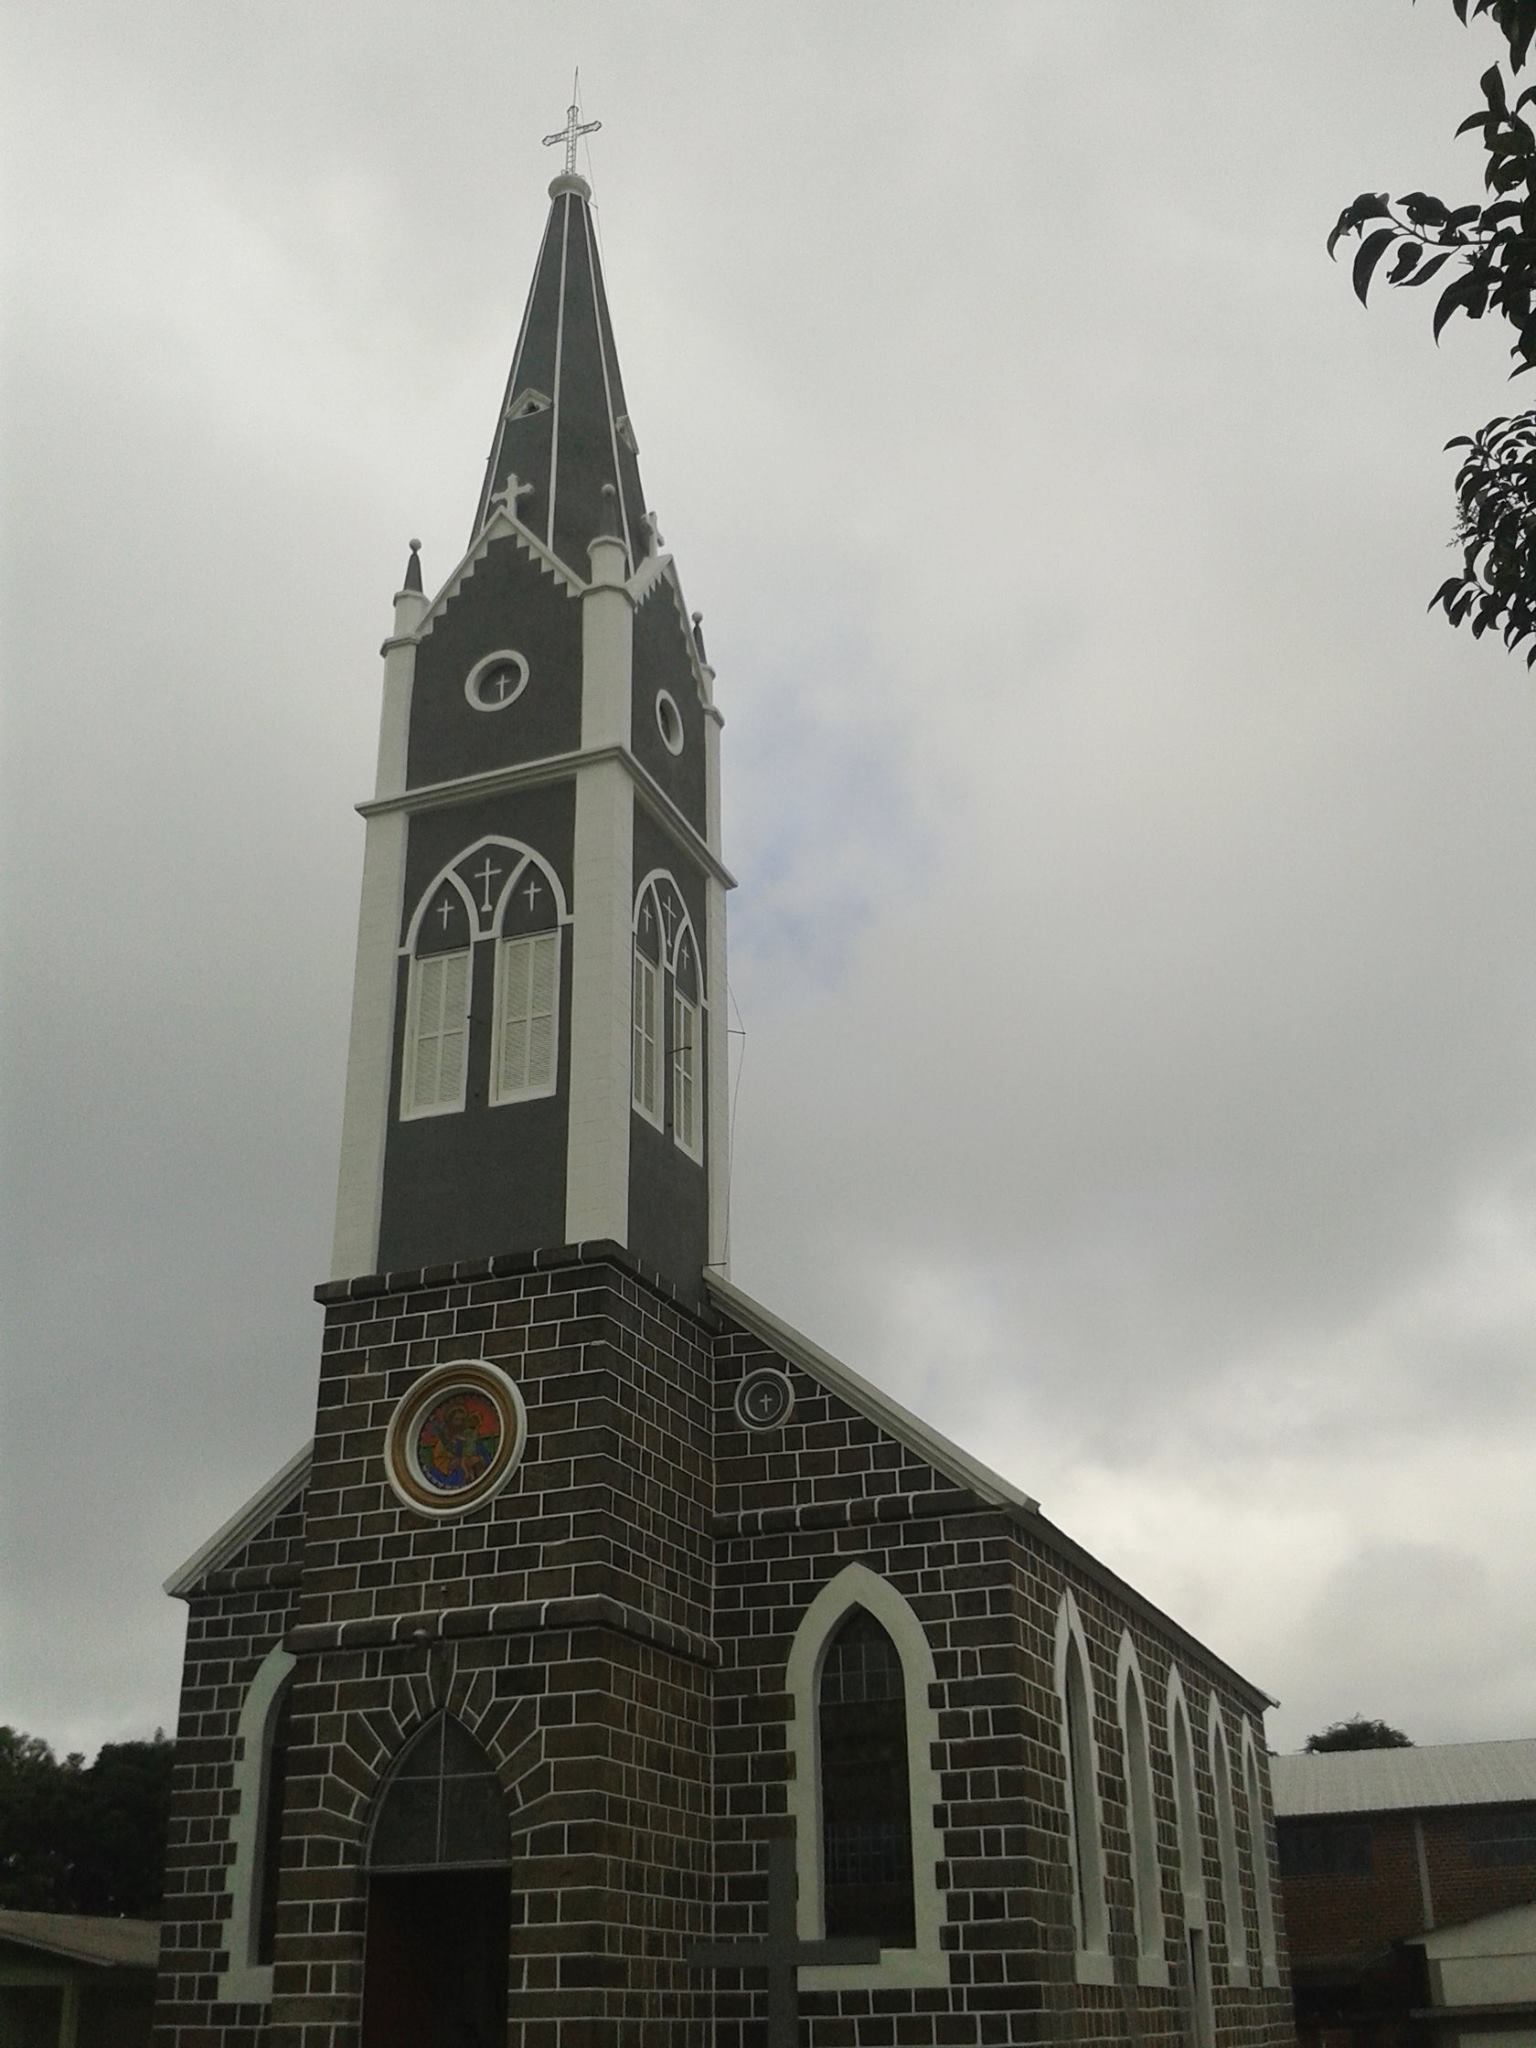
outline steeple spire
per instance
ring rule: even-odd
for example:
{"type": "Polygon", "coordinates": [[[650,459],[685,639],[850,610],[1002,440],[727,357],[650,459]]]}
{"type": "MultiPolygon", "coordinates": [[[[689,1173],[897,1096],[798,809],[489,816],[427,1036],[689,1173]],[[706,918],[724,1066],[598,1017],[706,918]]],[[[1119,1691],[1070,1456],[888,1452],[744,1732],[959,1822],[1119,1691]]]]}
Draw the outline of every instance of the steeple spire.
{"type": "Polygon", "coordinates": [[[617,494],[617,531],[633,566],[647,553],[644,494],[611,328],[587,185],[573,170],[576,137],[598,126],[579,122],[579,106],[573,98],[565,129],[545,141],[566,143],[566,168],[550,185],[551,206],[493,438],[475,518],[477,535],[512,477],[521,489],[515,516],[578,577],[587,577],[589,543],[604,530],[603,489],[610,484],[617,494]]]}

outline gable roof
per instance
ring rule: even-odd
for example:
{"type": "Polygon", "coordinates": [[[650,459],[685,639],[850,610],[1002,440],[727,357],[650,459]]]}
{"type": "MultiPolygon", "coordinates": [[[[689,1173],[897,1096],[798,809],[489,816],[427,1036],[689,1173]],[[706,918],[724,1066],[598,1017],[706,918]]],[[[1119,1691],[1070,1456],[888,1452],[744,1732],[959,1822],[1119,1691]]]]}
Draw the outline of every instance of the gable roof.
{"type": "Polygon", "coordinates": [[[1287,1818],[1514,1803],[1536,1802],[1536,1737],[1500,1741],[1277,1756],[1270,1763],[1276,1817],[1287,1818]]]}
{"type": "Polygon", "coordinates": [[[12,1943],[38,1953],[99,1967],[152,1970],[157,1966],[160,1941],[160,1922],[99,1916],[83,1916],[5,1909],[0,1910],[0,1942],[12,1943]]]}
{"type": "Polygon", "coordinates": [[[309,1441],[164,1582],[164,1591],[174,1597],[188,1598],[206,1573],[224,1567],[265,1525],[297,1499],[309,1481],[314,1445],[309,1441]]]}
{"type": "Polygon", "coordinates": [[[706,1271],[706,1285],[711,1298],[750,1333],[806,1372],[924,1459],[948,1479],[992,1505],[1005,1505],[1038,1514],[1040,1503],[976,1459],[866,1379],[726,1279],[706,1271]]]}

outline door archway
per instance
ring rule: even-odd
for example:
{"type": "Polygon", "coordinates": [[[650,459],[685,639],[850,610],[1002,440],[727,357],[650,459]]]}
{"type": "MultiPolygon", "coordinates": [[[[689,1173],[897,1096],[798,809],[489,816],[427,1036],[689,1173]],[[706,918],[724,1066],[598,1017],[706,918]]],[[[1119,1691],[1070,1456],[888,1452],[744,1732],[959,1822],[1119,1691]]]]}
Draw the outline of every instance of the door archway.
{"type": "Polygon", "coordinates": [[[508,1817],[504,1798],[488,1754],[457,1718],[443,1712],[425,1724],[404,1748],[377,1798],[366,1845],[367,1911],[361,2048],[413,2048],[423,2040],[441,2041],[448,2048],[499,2048],[505,2040],[510,1889],[508,1817]]]}

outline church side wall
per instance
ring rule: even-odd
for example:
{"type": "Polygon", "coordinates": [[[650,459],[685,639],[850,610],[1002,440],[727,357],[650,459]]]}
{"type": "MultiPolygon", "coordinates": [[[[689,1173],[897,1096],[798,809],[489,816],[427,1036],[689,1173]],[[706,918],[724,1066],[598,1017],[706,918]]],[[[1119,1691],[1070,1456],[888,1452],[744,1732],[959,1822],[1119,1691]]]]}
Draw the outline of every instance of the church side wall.
{"type": "MultiPolygon", "coordinates": [[[[793,1793],[795,1704],[782,1689],[793,1638],[814,1598],[851,1563],[863,1564],[897,1590],[920,1620],[934,1659],[944,1970],[908,1988],[895,1965],[866,1984],[801,1993],[814,2048],[883,2048],[892,2042],[955,2043],[1057,2039],[1122,2043],[1131,2036],[1187,2048],[1190,2019],[1177,1885],[1171,1768],[1164,1743],[1152,1741],[1168,1986],[1138,1983],[1127,1800],[1116,1704],[1116,1660],[1122,1629],[1129,1627],[1146,1681],[1151,1722],[1160,1726],[1169,1664],[1176,1654],[1194,1710],[1197,1749],[1205,1742],[1204,1704],[1213,1686],[1222,1700],[1233,1754],[1238,1750],[1237,1716],[1254,1712],[1222,1667],[1149,1628],[1144,1615],[1018,1516],[981,1504],[798,1369],[741,1333],[719,1344],[716,1633],[723,1654],[716,1701],[722,1928],[762,1932],[762,1841],[815,1803],[793,1793]],[[1084,1622],[1093,1672],[1113,1982],[1076,1982],[1066,1790],[1054,1657],[1058,1607],[1070,1587],[1084,1622]],[[766,1364],[788,1372],[796,1400],[786,1425],[749,1433],[731,1407],[743,1373],[766,1364]]],[[[1286,1993],[1258,1985],[1256,1893],[1245,1874],[1245,1907],[1255,1959],[1251,1987],[1229,1987],[1218,1968],[1213,2011],[1219,2048],[1278,2048],[1293,2036],[1286,1993]]],[[[1206,1886],[1219,1916],[1213,1789],[1202,1758],[1198,1766],[1206,1886]]],[[[751,1994],[722,2006],[721,2048],[742,2048],[751,1994]]]]}
{"type": "Polygon", "coordinates": [[[267,1654],[281,1642],[294,1616],[303,1536],[302,1500],[289,1506],[193,1595],[190,1604],[168,1843],[165,1916],[157,1994],[157,2048],[265,2048],[265,2007],[222,2002],[219,1975],[229,1960],[228,1924],[231,1902],[228,1879],[239,1796],[233,1783],[239,1750],[238,1726],[249,1688],[267,1654]]]}

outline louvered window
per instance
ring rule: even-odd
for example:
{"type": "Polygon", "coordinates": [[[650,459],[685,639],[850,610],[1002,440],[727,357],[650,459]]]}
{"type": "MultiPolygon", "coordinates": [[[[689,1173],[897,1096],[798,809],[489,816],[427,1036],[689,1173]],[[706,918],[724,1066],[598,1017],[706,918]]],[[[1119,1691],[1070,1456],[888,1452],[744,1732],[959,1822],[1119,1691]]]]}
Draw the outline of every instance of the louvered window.
{"type": "Polygon", "coordinates": [[[695,1160],[702,1158],[702,1138],[699,1076],[700,1072],[700,1010],[682,994],[674,993],[672,1003],[672,1054],[673,1130],[676,1144],[695,1160]]]}
{"type": "Polygon", "coordinates": [[[466,950],[420,957],[412,962],[403,1114],[420,1115],[463,1108],[467,1031],[467,1006],[470,953],[466,950]]]}
{"type": "Polygon", "coordinates": [[[661,1123],[661,1075],[659,1055],[661,982],[659,967],[636,947],[633,958],[633,1056],[632,1089],[634,1106],[652,1122],[661,1123]]]}
{"type": "Polygon", "coordinates": [[[495,1065],[492,1102],[504,1103],[552,1094],[556,1079],[559,976],[559,933],[555,931],[502,940],[498,944],[496,998],[495,1065]]]}

